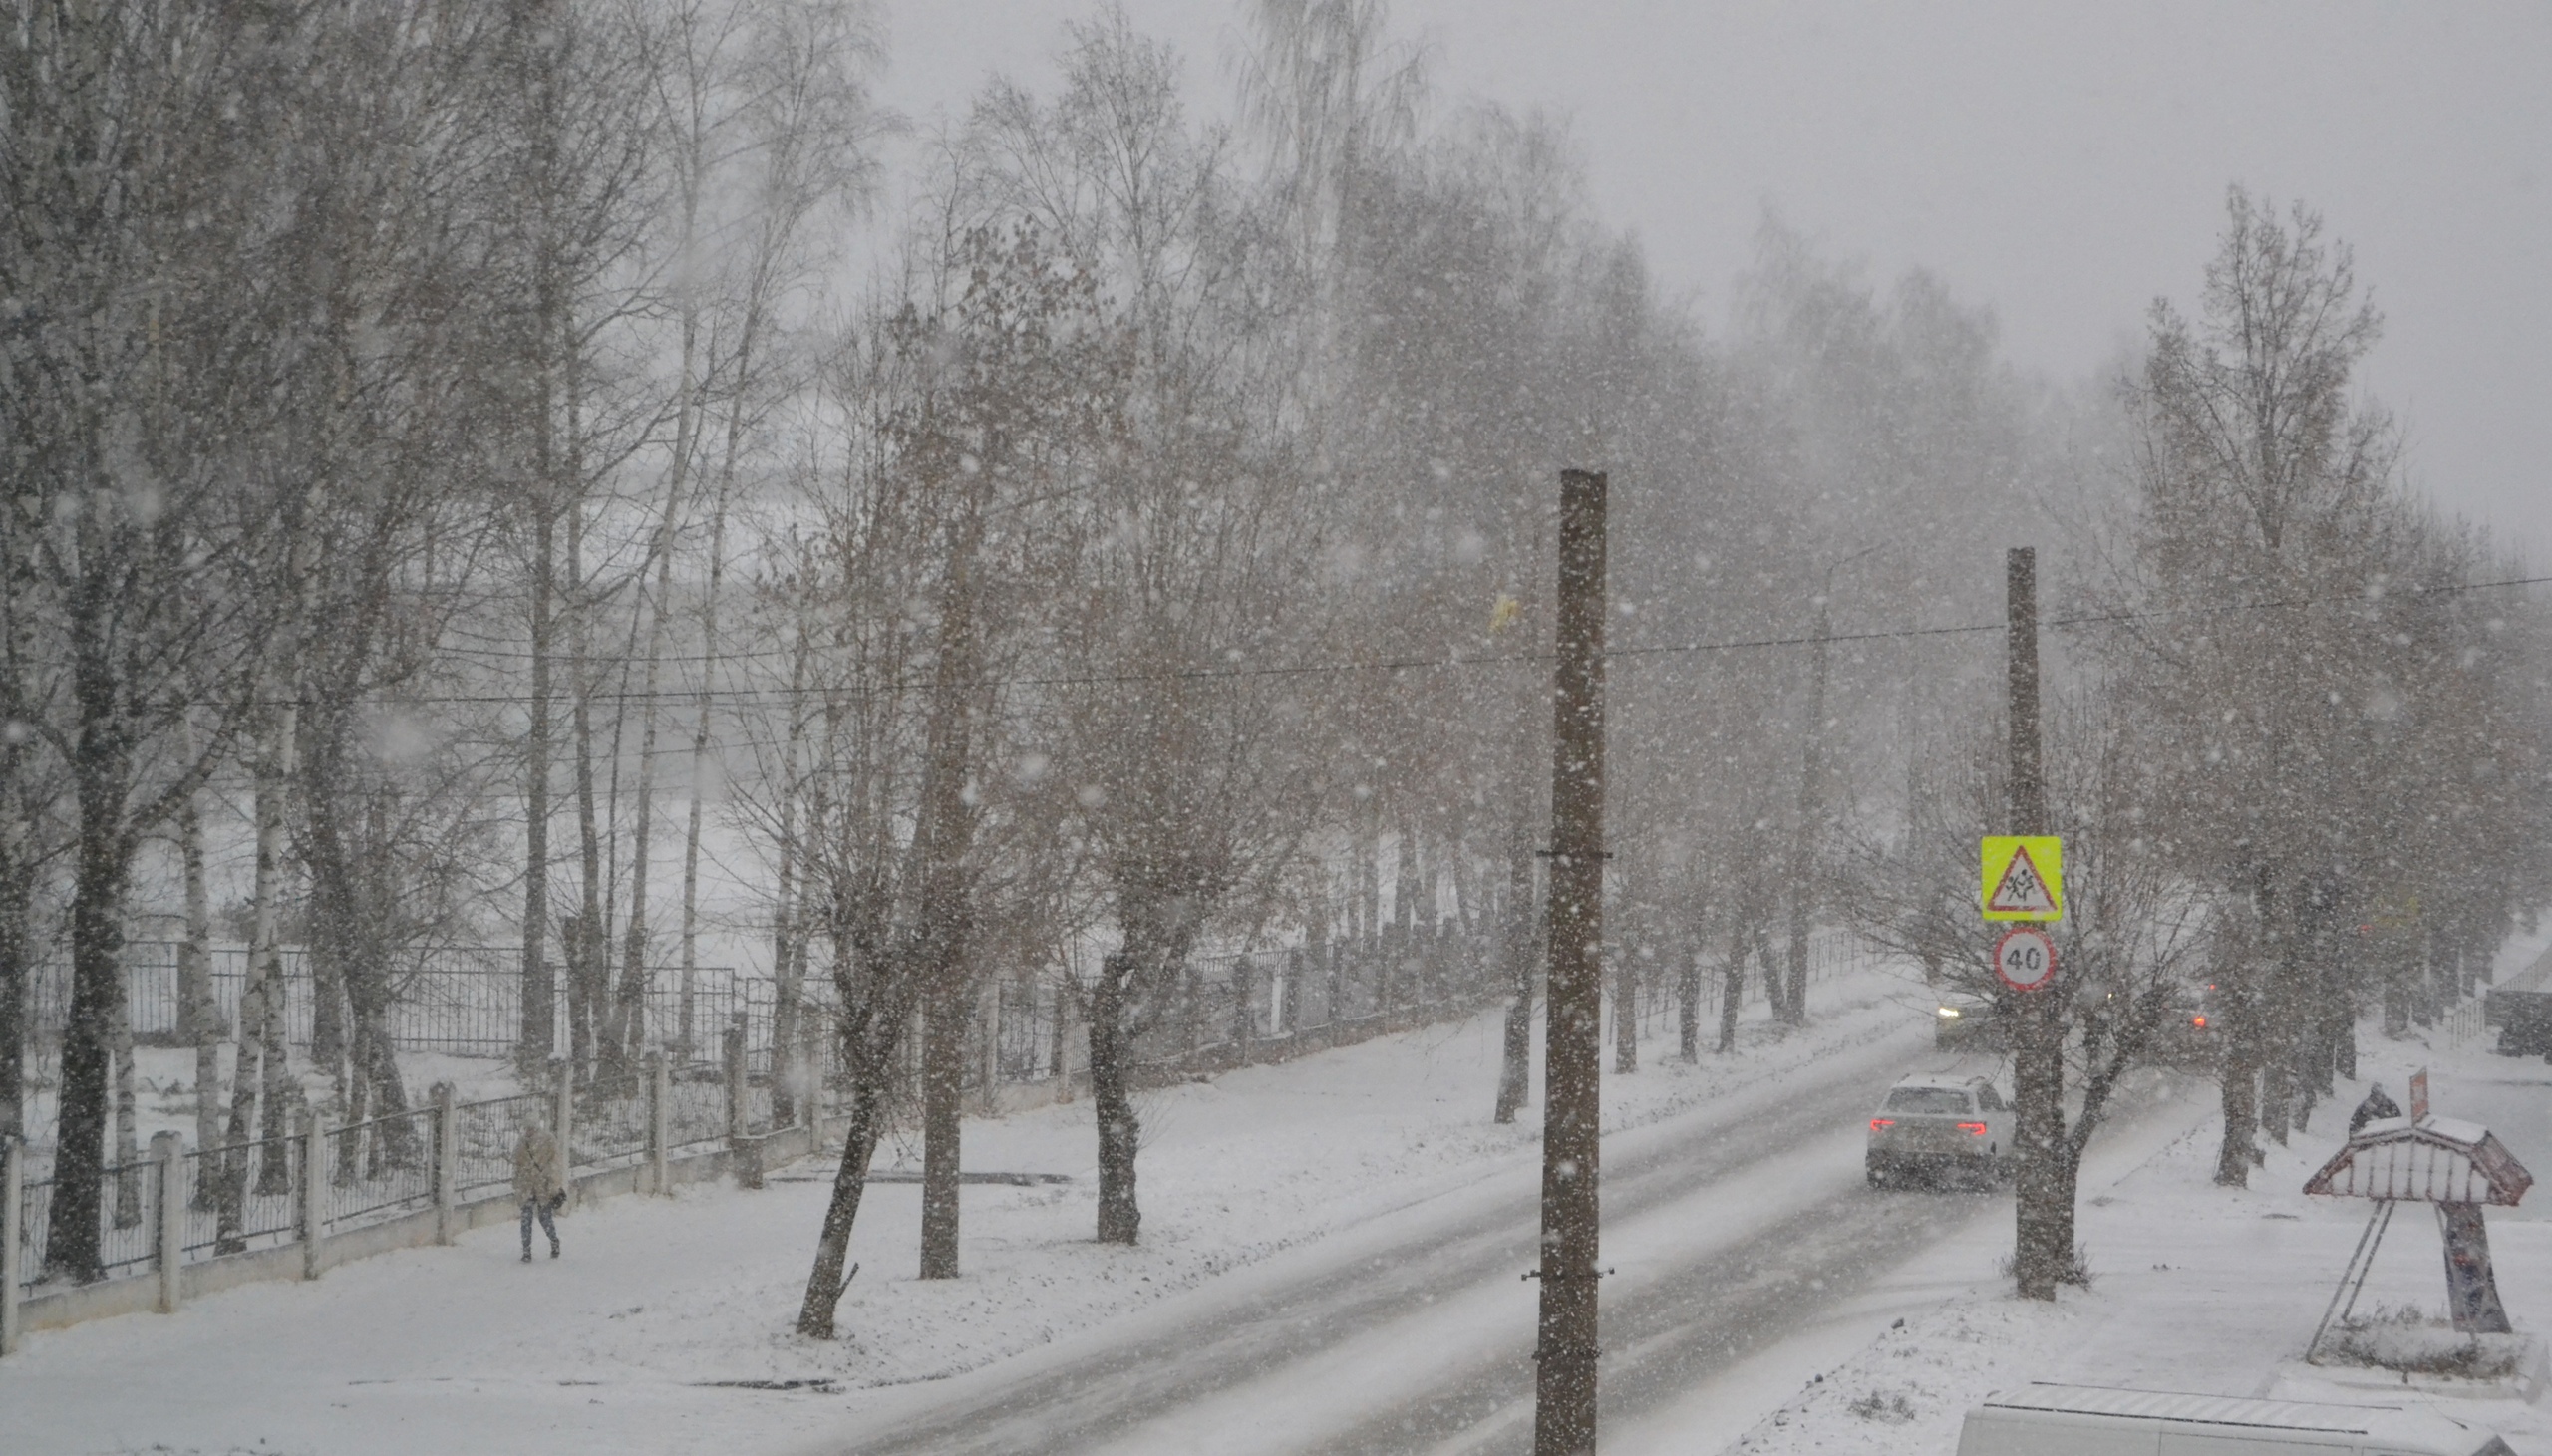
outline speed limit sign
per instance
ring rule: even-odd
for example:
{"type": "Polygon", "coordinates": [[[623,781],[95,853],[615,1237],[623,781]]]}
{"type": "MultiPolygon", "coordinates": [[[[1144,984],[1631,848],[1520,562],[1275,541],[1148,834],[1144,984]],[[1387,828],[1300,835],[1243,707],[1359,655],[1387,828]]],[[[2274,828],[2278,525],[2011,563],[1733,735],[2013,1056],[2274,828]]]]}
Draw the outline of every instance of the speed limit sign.
{"type": "Polygon", "coordinates": [[[2025,925],[2013,928],[1998,939],[1993,952],[1994,968],[1999,978],[2014,991],[2027,992],[2042,989],[2052,981],[2056,966],[2056,951],[2052,937],[2043,929],[2025,925]]]}

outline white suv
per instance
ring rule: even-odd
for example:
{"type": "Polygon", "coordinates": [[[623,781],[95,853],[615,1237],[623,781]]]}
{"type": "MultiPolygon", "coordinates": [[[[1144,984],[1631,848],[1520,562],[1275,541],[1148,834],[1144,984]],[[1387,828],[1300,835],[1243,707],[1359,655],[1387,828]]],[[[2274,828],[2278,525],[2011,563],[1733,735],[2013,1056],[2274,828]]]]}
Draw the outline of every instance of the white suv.
{"type": "Polygon", "coordinates": [[[1949,1175],[1992,1182],[2006,1173],[2013,1130],[2012,1110],[1989,1078],[1948,1075],[1918,1075],[1905,1078],[1892,1087],[1870,1120],[1866,1159],[1867,1181],[1874,1187],[1943,1179],[1949,1175]]]}

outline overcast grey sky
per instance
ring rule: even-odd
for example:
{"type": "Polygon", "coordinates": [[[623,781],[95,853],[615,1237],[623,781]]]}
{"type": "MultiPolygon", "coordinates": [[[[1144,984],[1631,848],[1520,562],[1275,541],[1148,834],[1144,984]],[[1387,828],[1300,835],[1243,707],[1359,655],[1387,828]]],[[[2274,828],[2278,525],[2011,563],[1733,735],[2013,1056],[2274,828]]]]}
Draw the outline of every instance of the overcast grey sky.
{"type": "MultiPolygon", "coordinates": [[[[2192,302],[2232,181],[2322,210],[2389,320],[2363,381],[2405,425],[2411,484],[2552,562],[2552,3],[2226,3],[1696,4],[1651,0],[1398,0],[1397,24],[1431,44],[1439,106],[1477,95],[1570,116],[1605,222],[1637,233],[1663,288],[1692,293],[1715,324],[1767,203],[1835,256],[1862,259],[1879,281],[1919,263],[1998,312],[2013,361],[2065,381],[2085,376],[2138,334],[2152,297],[2192,302]]],[[[891,0],[887,103],[918,119],[957,114],[994,69],[1042,86],[1063,21],[1095,9],[1069,0],[891,0]]],[[[1184,52],[1200,108],[1221,107],[1238,10],[1224,0],[1127,0],[1131,20],[1184,52]]]]}

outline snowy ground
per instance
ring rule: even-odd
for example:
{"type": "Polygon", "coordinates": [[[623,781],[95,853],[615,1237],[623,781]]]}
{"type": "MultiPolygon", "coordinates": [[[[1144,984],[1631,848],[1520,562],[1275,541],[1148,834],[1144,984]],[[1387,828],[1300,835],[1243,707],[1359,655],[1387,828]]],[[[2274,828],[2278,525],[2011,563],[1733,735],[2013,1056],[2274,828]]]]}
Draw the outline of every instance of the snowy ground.
{"type": "MultiPolygon", "coordinates": [[[[1428,1266],[1389,1267],[1407,1251],[1479,1243],[1466,1223],[1530,1187],[1536,1114],[1504,1129],[1488,1123],[1498,1026],[1489,1016],[1153,1094],[1146,1109],[1142,1248],[1096,1247],[1088,1106],[1060,1106],[966,1129],[969,1168],[1066,1173],[1061,1186],[967,1188],[964,1279],[915,1281],[916,1189],[873,1186],[853,1247],[864,1268],[842,1308],[843,1340],[810,1344],[788,1333],[825,1189],[811,1163],[760,1194],[703,1186],[674,1199],[611,1199],[566,1223],[567,1259],[519,1266],[509,1229],[339,1268],[315,1285],[252,1286],[186,1309],[38,1335],[0,1370],[0,1446],[11,1452],[904,1451],[903,1431],[955,1430],[987,1403],[1196,1330],[1245,1325],[1273,1295],[1371,1268],[1375,1302],[1428,1266]]],[[[1821,991],[1816,1024],[1786,1039],[1753,1021],[1743,1056],[1682,1067],[1654,1040],[1640,1074],[1607,1078],[1608,1317],[1611,1388],[1648,1387],[1605,1432],[1607,1453],[1949,1452],[1961,1413],[1988,1390],[2038,1377],[2242,1393],[2268,1388],[2307,1336],[2364,1217],[2294,1191],[2332,1146],[2361,1081],[2236,1194],[2212,1188],[2211,1089],[2151,1084],[2139,1109],[2093,1144],[2081,1228],[2098,1282],[2050,1308],[2010,1300],[1994,1272],[2011,1239],[2008,1195],[1891,1204],[1858,1189],[1858,1138],[1848,1125],[1781,1149],[1743,1146],[1784,1108],[1841,1102],[1928,1061],[1928,1001],[1915,986],[1872,974],[1821,991]],[[1744,1263],[1792,1238],[1868,1242],[1874,1217],[1912,1231],[1881,1258],[1833,1259],[1851,1278],[1834,1290],[1793,1270],[1787,1291],[1753,1289],[1744,1263]],[[1801,1311],[1696,1359],[1672,1307],[1749,1297],[1801,1311]],[[1639,1199],[1681,1159],[1744,1156],[1743,1175],[1639,1199]]],[[[1123,1437],[1068,1449],[1245,1451],[1420,1449],[1378,1417],[1472,1402],[1486,1412],[1457,1448],[1503,1451],[1518,1439],[1512,1396],[1484,1391],[1494,1343],[1530,1326],[1531,1289],[1504,1275],[1395,1303],[1366,1334],[1307,1345],[1268,1377],[1138,1393],[1152,1372],[1139,1364],[1081,1403],[1157,1402],[1123,1437]]],[[[2433,1067],[2438,1110],[2487,1122],[2537,1171],[2552,1176],[2542,1063],[2365,1038],[2361,1068],[2400,1094],[2412,1065],[2433,1067]]],[[[2552,1308],[2552,1213],[2531,1207],[2491,1216],[2502,1289],[2521,1327],[2552,1308]]],[[[2369,1302],[2438,1304],[2442,1285],[2433,1233],[2402,1219],[2368,1290],[2369,1302]]],[[[2526,1456],[2552,1456],[2552,1423],[2516,1407],[2486,1410],[2526,1456]]],[[[2511,947],[2514,971],[2541,946],[2511,947]]]]}
{"type": "MultiPolygon", "coordinates": [[[[0,1371],[0,1427],[12,1452],[195,1451],[749,1450],[843,1426],[897,1392],[1071,1337],[1179,1292],[1197,1292],[1228,1271],[1530,1169],[1537,1113],[1501,1128],[1486,1118],[1496,1075],[1497,1018],[1489,1015],[1150,1095],[1142,1166],[1143,1246],[1130,1250],[1094,1245],[1093,1136],[1083,1104],[968,1125],[965,1164],[974,1169],[1065,1173],[1072,1182],[1042,1188],[968,1187],[963,1280],[914,1280],[918,1195],[910,1185],[873,1186],[853,1243],[862,1271],[840,1310],[843,1340],[812,1344],[788,1333],[826,1190],[813,1163],[759,1194],[701,1186],[670,1200],[622,1198],[597,1205],[565,1224],[566,1259],[519,1266],[510,1230],[478,1230],[456,1249],[411,1251],[337,1268],[316,1285],[259,1285],[200,1302],[174,1316],[135,1316],[35,1336],[0,1371]]],[[[1608,1127],[1631,1128],[1744,1103],[1786,1075],[1861,1052],[1889,1065],[1922,1050],[1929,1011],[1919,989],[1879,972],[1818,989],[1817,1024],[1785,1039],[1751,1014],[1744,1055],[1688,1067],[1663,1060],[1672,1042],[1648,1042],[1646,1071],[1607,1079],[1608,1127]]]]}
{"type": "MultiPolygon", "coordinates": [[[[2039,1379],[2235,1395],[2376,1402],[2401,1397],[2305,1378],[2295,1368],[2369,1215],[2366,1203],[2305,1197],[2300,1186],[2344,1140],[2347,1114],[2368,1083],[2362,1078],[2316,1110],[2309,1130],[2270,1152],[2243,1192],[2212,1185],[2219,1128],[2208,1118],[2144,1157],[2108,1157],[2084,1183],[2079,1231],[2096,1278],[2089,1292],[2069,1291],[2054,1307],[2018,1301],[1990,1276],[1856,1346],[1829,1343],[1802,1377],[1800,1394],[1746,1432],[1733,1450],[1746,1455],[1952,1452],[1964,1412],[1990,1391],[2039,1379]]],[[[2358,1070],[2403,1102],[2410,1071],[2429,1067],[2435,1111],[2487,1124],[2540,1180],[2552,1178],[2552,1071],[2539,1060],[2491,1056],[2487,1038],[2457,1047],[2386,1040],[2362,1027],[2358,1070]]],[[[2487,1214],[2501,1296],[2520,1331],[2552,1332],[2552,1200],[2539,1185],[2524,1207],[2487,1214]]],[[[2360,1304],[2443,1310],[2443,1271],[2433,1223],[2410,1209],[2394,1221],[2360,1304]]],[[[1706,1389],[1633,1442],[1607,1449],[1707,1453],[1723,1450],[1722,1402],[1706,1389]]],[[[2439,1405],[2498,1430],[2522,1456],[2552,1456],[2552,1398],[2538,1404],[2442,1398],[2439,1405]]],[[[1991,1231],[1941,1255],[1943,1264],[1983,1271],[2009,1250],[2008,1231],[1991,1231]]],[[[2545,953],[2545,936],[2510,943],[2498,963],[2503,981],[2545,953]]],[[[1811,1352],[1803,1341],[1784,1352],[1795,1361],[1811,1352]]]]}

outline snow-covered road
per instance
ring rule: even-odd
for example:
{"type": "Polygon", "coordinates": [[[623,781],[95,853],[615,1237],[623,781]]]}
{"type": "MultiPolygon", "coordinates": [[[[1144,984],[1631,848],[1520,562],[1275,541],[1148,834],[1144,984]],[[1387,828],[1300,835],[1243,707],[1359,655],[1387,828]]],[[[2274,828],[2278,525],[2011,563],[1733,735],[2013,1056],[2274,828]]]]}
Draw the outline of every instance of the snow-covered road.
{"type": "MultiPolygon", "coordinates": [[[[565,1262],[515,1265],[509,1227],[336,1269],[316,1284],[254,1286],[193,1304],[175,1317],[133,1316],[40,1335],[0,1369],[10,1452],[539,1452],[1308,1451],[1518,1450],[1528,1435],[1537,1152],[1530,1123],[1488,1125],[1498,1031],[1495,1014],[1153,1093],[1145,1110],[1144,1243],[1133,1250],[1092,1244],[1088,1108],[1068,1105],[967,1125],[969,1165],[1066,1173],[1068,1185],[968,1190],[964,1280],[909,1278],[918,1203],[908,1185],[877,1188],[853,1242],[866,1268],[845,1303],[842,1340],[809,1342],[788,1333],[823,1192],[823,1169],[804,1165],[763,1193],[695,1186],[676,1199],[612,1199],[570,1220],[565,1262]]],[[[1860,1123],[1882,1088],[1906,1070],[1939,1069],[1920,988],[1880,973],[1830,988],[1803,1034],[1751,1021],[1742,1053],[1606,1079],[1606,1447],[1613,1452],[1715,1451],[1887,1326],[1986,1281],[2009,1239],[2008,1194],[1872,1196],[1860,1186],[1860,1123]]]]}
{"type": "MultiPolygon", "coordinates": [[[[1136,1320],[864,1412],[806,1449],[825,1453],[1189,1452],[1504,1452],[1529,1446],[1535,1291],[1520,1275],[1531,1266],[1538,1218],[1532,1169],[1524,1168],[1159,1307],[1136,1320]]],[[[1959,1246],[1940,1271],[1962,1284],[1978,1277],[1979,1232],[2008,1226],[2009,1194],[1877,1194],[1862,1186],[1860,1119],[1908,1065],[1940,1061],[1893,1036],[1830,1056],[1782,1081],[1607,1140],[1604,1419],[1626,1423],[1688,1399],[1697,1386],[1853,1300],[1929,1251],[1959,1246]]]]}
{"type": "MultiPolygon", "coordinates": [[[[862,1432],[818,1449],[859,1452],[1418,1450],[1483,1423],[1530,1394],[1535,1289],[1520,1276],[1532,1266],[1538,1220],[1533,1171],[1525,1167],[1436,1209],[1421,1209],[1364,1233],[1358,1249],[1262,1273],[1250,1291],[1214,1290],[1155,1312],[1138,1334],[1093,1337],[1087,1349],[1022,1378],[987,1370],[978,1391],[930,1403],[886,1429],[862,1432]]],[[[1903,1063],[1902,1047],[1879,1047],[1733,1118],[1716,1106],[1613,1141],[1605,1174],[1608,1333],[1636,1345],[1640,1370],[1689,1357],[1700,1339],[1715,1359],[1754,1339],[1773,1296],[1820,1275],[1839,1227],[1915,1243],[1943,1222],[1976,1215],[1983,1199],[1971,1196],[1886,1200],[1893,1217],[1873,1217],[1881,1201],[1859,1189],[1859,1140],[1846,1134],[1903,1063]]]]}

